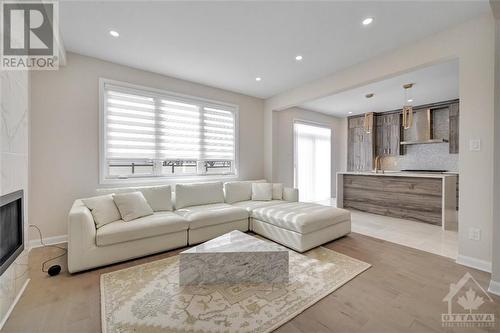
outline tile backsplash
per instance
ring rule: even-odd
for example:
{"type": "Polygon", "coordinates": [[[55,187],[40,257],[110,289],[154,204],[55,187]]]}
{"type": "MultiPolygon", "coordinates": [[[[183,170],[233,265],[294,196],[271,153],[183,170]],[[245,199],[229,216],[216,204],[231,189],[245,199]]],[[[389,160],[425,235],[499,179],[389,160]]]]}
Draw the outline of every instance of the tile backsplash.
{"type": "Polygon", "coordinates": [[[407,145],[406,155],[394,156],[388,156],[383,159],[383,165],[384,169],[389,170],[418,169],[441,170],[458,171],[458,162],[459,154],[449,154],[449,143],[435,143],[433,144],[427,144],[407,145]]]}

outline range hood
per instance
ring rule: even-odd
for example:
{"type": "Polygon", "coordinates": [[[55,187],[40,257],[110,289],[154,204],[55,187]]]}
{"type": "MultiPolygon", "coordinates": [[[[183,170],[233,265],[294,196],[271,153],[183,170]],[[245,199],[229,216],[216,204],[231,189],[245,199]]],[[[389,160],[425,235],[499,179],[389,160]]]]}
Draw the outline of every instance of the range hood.
{"type": "Polygon", "coordinates": [[[399,143],[402,145],[425,144],[439,143],[448,142],[448,140],[441,138],[433,138],[433,115],[431,109],[422,110],[414,111],[413,120],[412,126],[408,129],[403,129],[403,136],[404,140],[399,143]]]}

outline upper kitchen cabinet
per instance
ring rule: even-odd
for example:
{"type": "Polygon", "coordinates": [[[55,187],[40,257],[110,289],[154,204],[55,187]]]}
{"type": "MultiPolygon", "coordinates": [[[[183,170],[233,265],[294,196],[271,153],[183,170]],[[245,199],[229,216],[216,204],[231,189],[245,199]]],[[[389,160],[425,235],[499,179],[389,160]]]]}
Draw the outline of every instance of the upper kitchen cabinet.
{"type": "Polygon", "coordinates": [[[381,114],[376,115],[376,143],[375,148],[377,156],[383,156],[400,155],[400,139],[401,125],[400,114],[398,111],[397,113],[381,114]]]}
{"type": "Polygon", "coordinates": [[[347,167],[349,171],[365,171],[372,170],[374,157],[374,135],[376,131],[375,125],[368,132],[365,127],[365,119],[364,115],[359,117],[352,117],[348,119],[348,160],[347,167]]]}
{"type": "Polygon", "coordinates": [[[459,102],[455,102],[450,105],[449,110],[449,154],[455,154],[459,153],[459,102]]]}

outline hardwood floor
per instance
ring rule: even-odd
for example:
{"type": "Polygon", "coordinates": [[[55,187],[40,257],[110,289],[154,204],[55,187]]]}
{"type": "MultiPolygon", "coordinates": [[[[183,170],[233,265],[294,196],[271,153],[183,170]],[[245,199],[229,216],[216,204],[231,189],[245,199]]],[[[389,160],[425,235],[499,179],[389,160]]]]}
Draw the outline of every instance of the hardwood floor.
{"type": "MultiPolygon", "coordinates": [[[[328,248],[372,264],[371,268],[311,307],[276,331],[284,333],[335,332],[472,332],[488,330],[475,328],[457,328],[453,329],[441,327],[441,313],[447,312],[447,304],[441,300],[448,294],[450,283],[456,283],[466,272],[470,272],[486,291],[489,282],[490,274],[455,264],[451,259],[354,233],[348,236],[325,245],[328,248]]],[[[3,332],[49,332],[53,333],[66,332],[101,332],[99,277],[101,273],[112,271],[177,254],[181,250],[173,251],[74,275],[64,272],[55,277],[49,277],[40,271],[40,263],[50,255],[60,253],[56,248],[34,249],[30,254],[30,270],[31,282],[4,327],[3,332]]],[[[482,313],[494,313],[497,320],[496,328],[489,330],[493,332],[500,332],[500,297],[491,295],[494,302],[487,302],[480,307],[482,313]]]]}

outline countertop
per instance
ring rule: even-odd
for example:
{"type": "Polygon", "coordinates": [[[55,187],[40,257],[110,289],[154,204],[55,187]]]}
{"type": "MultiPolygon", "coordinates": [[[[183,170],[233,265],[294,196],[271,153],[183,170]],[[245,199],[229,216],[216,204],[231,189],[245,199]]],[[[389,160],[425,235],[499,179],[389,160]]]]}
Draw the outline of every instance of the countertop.
{"type": "Polygon", "coordinates": [[[415,172],[393,171],[388,170],[383,173],[380,172],[378,173],[368,171],[360,172],[339,172],[336,174],[355,175],[371,176],[392,177],[405,177],[426,178],[442,178],[440,179],[451,177],[457,177],[457,173],[450,172],[442,173],[435,173],[415,172]]]}

